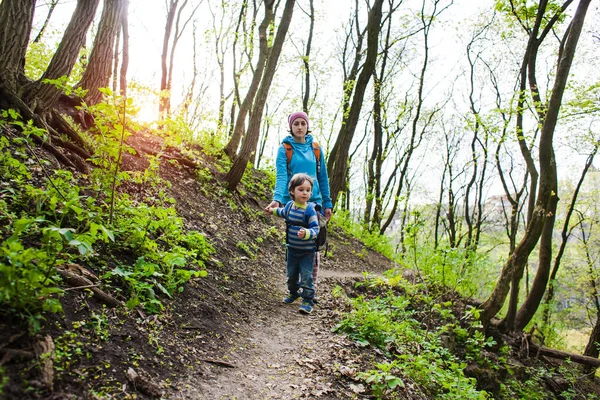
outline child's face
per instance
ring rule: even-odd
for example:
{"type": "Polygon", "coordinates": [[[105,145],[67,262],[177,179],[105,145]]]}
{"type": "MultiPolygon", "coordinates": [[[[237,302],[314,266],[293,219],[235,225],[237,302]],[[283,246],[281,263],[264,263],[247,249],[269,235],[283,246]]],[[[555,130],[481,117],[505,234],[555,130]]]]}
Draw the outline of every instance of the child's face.
{"type": "Polygon", "coordinates": [[[308,181],[304,181],[302,184],[294,188],[290,194],[293,199],[297,202],[304,205],[308,202],[311,196],[312,191],[312,187],[308,181]]]}
{"type": "Polygon", "coordinates": [[[308,124],[307,123],[305,119],[301,118],[296,118],[292,124],[292,134],[295,138],[302,139],[307,133],[308,124]]]}

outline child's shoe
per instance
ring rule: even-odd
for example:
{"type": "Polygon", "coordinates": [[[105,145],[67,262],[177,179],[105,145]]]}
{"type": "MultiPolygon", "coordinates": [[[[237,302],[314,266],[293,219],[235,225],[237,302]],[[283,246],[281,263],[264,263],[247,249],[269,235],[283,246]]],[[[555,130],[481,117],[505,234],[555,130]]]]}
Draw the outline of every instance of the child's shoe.
{"type": "Polygon", "coordinates": [[[299,312],[306,314],[310,314],[312,312],[313,306],[312,302],[308,300],[304,300],[299,308],[299,312]]]}
{"type": "Polygon", "coordinates": [[[297,292],[295,293],[288,293],[288,294],[283,300],[284,303],[289,304],[293,303],[294,301],[300,297],[300,296],[297,292]]]}

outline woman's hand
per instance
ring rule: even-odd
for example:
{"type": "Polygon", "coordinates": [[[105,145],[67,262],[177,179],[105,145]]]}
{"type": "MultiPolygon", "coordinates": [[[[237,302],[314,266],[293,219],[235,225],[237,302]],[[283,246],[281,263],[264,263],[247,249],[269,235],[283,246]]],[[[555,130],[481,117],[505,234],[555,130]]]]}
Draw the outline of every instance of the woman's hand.
{"type": "Polygon", "coordinates": [[[326,210],[325,208],[325,215],[327,219],[327,221],[329,221],[332,215],[332,210],[331,208],[327,208],[326,210]]]}
{"type": "Polygon", "coordinates": [[[272,209],[277,208],[281,205],[280,204],[278,201],[274,200],[265,208],[265,211],[270,214],[272,213],[272,209]]]}

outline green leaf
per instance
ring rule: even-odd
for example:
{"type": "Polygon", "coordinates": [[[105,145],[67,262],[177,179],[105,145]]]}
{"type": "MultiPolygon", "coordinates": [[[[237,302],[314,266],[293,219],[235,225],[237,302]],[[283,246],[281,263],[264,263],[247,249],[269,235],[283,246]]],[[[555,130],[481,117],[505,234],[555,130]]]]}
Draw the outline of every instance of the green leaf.
{"type": "Polygon", "coordinates": [[[122,267],[118,266],[111,271],[112,276],[113,275],[124,277],[127,277],[131,275],[131,272],[124,270],[122,267]]]}
{"type": "Polygon", "coordinates": [[[172,298],[171,294],[170,293],[160,282],[154,281],[154,282],[159,289],[166,295],[170,298],[172,298]]]}
{"type": "Polygon", "coordinates": [[[108,237],[113,243],[115,240],[114,233],[110,230],[105,227],[106,226],[100,225],[100,228],[107,238],[108,237]]]}
{"type": "Polygon", "coordinates": [[[70,240],[68,244],[72,246],[76,246],[78,250],[81,255],[85,255],[93,251],[92,247],[89,243],[77,240],[70,240]]]}
{"type": "Polygon", "coordinates": [[[30,218],[22,218],[16,221],[15,221],[13,225],[14,229],[14,234],[17,235],[25,230],[31,223],[35,221],[34,219],[30,218]]]}

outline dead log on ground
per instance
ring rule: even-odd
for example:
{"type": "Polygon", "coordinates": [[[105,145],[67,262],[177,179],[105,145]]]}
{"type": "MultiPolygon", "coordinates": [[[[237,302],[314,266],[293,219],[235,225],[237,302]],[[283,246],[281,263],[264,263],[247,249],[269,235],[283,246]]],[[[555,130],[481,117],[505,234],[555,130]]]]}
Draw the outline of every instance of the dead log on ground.
{"type": "Polygon", "coordinates": [[[112,307],[122,306],[123,303],[112,296],[103,291],[97,287],[87,278],[80,275],[75,274],[74,272],[63,269],[58,268],[57,270],[60,275],[71,285],[79,287],[86,286],[93,292],[95,297],[100,301],[112,307]]]}
{"type": "Polygon", "coordinates": [[[539,345],[530,340],[529,341],[529,346],[533,353],[552,358],[560,359],[564,360],[569,359],[574,362],[584,365],[595,367],[600,367],[600,359],[592,357],[571,353],[549,348],[544,346],[539,345]]]}
{"type": "Polygon", "coordinates": [[[148,396],[156,398],[162,396],[162,392],[159,386],[151,381],[147,378],[140,375],[131,367],[127,370],[126,375],[129,380],[139,392],[148,396]]]}

